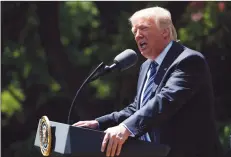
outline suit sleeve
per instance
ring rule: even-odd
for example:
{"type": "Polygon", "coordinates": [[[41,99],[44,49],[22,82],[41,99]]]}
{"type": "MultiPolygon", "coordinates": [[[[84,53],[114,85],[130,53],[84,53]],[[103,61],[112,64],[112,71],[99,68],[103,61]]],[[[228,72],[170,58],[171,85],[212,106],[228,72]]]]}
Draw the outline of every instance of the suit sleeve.
{"type": "Polygon", "coordinates": [[[152,127],[157,127],[177,113],[179,109],[183,107],[193,96],[199,89],[202,85],[205,80],[208,70],[206,66],[205,60],[200,55],[191,56],[186,58],[178,63],[163,87],[147,104],[128,118],[123,122],[134,134],[137,138],[146,132],[152,127]]]}
{"type": "Polygon", "coordinates": [[[97,118],[94,120],[98,121],[99,125],[99,128],[100,130],[104,130],[110,127],[117,125],[124,120],[136,112],[136,103],[137,99],[136,97],[133,103],[132,103],[122,110],[118,112],[114,112],[110,114],[105,115],[97,118]]]}
{"type": "MultiPolygon", "coordinates": [[[[122,110],[118,112],[114,112],[110,114],[105,115],[97,118],[94,120],[98,121],[99,125],[99,129],[102,130],[104,130],[108,128],[119,124],[133,114],[137,111],[137,95],[136,95],[133,102],[122,110]]],[[[141,65],[140,72],[142,68],[142,66],[141,65]]]]}

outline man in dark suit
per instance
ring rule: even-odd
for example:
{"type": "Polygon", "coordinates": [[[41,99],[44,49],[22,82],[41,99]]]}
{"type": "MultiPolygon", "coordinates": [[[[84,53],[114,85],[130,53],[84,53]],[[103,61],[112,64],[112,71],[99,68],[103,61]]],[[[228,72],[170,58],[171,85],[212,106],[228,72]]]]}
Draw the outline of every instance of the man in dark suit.
{"type": "Polygon", "coordinates": [[[177,37],[176,32],[171,19],[171,14],[165,9],[158,7],[154,7],[137,11],[130,19],[134,36],[141,54],[147,59],[141,66],[138,80],[137,93],[134,102],[119,112],[114,112],[110,114],[100,117],[90,121],[81,121],[74,124],[74,126],[83,126],[91,128],[96,128],[98,127],[106,132],[102,145],[102,151],[105,151],[106,145],[108,144],[106,152],[107,156],[119,155],[123,144],[129,136],[137,137],[143,140],[159,144],[167,144],[172,148],[168,156],[171,157],[222,157],[222,152],[221,147],[216,130],[214,117],[213,98],[213,92],[209,68],[203,55],[182,45],[176,41],[177,37]]]}

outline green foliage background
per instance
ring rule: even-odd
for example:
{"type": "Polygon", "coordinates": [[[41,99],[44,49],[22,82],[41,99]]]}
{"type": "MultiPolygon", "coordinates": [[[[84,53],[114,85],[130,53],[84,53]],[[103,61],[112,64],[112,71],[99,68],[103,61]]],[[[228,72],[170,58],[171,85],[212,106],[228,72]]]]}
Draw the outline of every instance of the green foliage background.
{"type": "MultiPolygon", "coordinates": [[[[2,125],[2,155],[9,157],[19,157],[42,156],[33,146],[35,134],[39,118],[46,114],[50,120],[65,123],[70,105],[76,91],[87,76],[101,61],[109,65],[112,58],[125,49],[130,48],[138,52],[132,33],[128,19],[136,10],[156,5],[168,8],[172,13],[174,23],[177,29],[179,40],[188,47],[198,50],[205,55],[210,65],[213,78],[214,90],[216,98],[216,115],[217,125],[224,151],[228,151],[228,137],[231,132],[231,109],[230,105],[231,95],[230,89],[231,85],[231,11],[231,2],[96,2],[67,1],[63,2],[2,2],[2,51],[1,55],[2,77],[1,101],[2,125]]],[[[120,109],[132,101],[135,93],[139,67],[144,59],[139,54],[139,63],[134,67],[122,73],[114,73],[103,77],[93,82],[83,90],[78,99],[72,114],[72,122],[89,119],[120,109]]]]}

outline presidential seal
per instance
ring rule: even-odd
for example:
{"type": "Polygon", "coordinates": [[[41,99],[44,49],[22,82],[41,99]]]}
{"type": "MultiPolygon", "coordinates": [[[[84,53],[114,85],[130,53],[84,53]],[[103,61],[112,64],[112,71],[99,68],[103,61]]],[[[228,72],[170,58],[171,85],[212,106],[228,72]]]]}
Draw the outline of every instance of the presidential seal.
{"type": "Polygon", "coordinates": [[[40,148],[41,152],[43,155],[44,156],[49,156],[51,151],[51,128],[49,120],[47,117],[48,116],[44,116],[40,119],[39,124],[39,128],[40,144],[40,148]]]}

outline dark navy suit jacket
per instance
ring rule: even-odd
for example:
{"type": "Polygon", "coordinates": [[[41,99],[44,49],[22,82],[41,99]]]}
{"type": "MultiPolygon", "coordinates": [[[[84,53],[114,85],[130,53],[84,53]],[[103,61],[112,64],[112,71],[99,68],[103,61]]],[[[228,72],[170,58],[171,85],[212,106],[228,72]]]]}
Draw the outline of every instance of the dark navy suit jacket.
{"type": "Polygon", "coordinates": [[[173,42],[173,44],[163,61],[157,72],[155,79],[155,85],[153,86],[151,98],[144,106],[140,108],[140,100],[142,88],[144,84],[146,75],[152,60],[148,60],[143,63],[140,70],[137,87],[137,93],[134,102],[119,112],[115,112],[95,119],[99,122],[100,129],[103,130],[121,123],[125,124],[134,134],[138,138],[147,132],[151,132],[152,129],[158,130],[159,134],[159,143],[168,145],[172,148],[168,156],[169,157],[222,157],[222,152],[221,147],[216,130],[214,116],[214,100],[211,77],[209,68],[203,55],[176,42],[173,42]]]}

